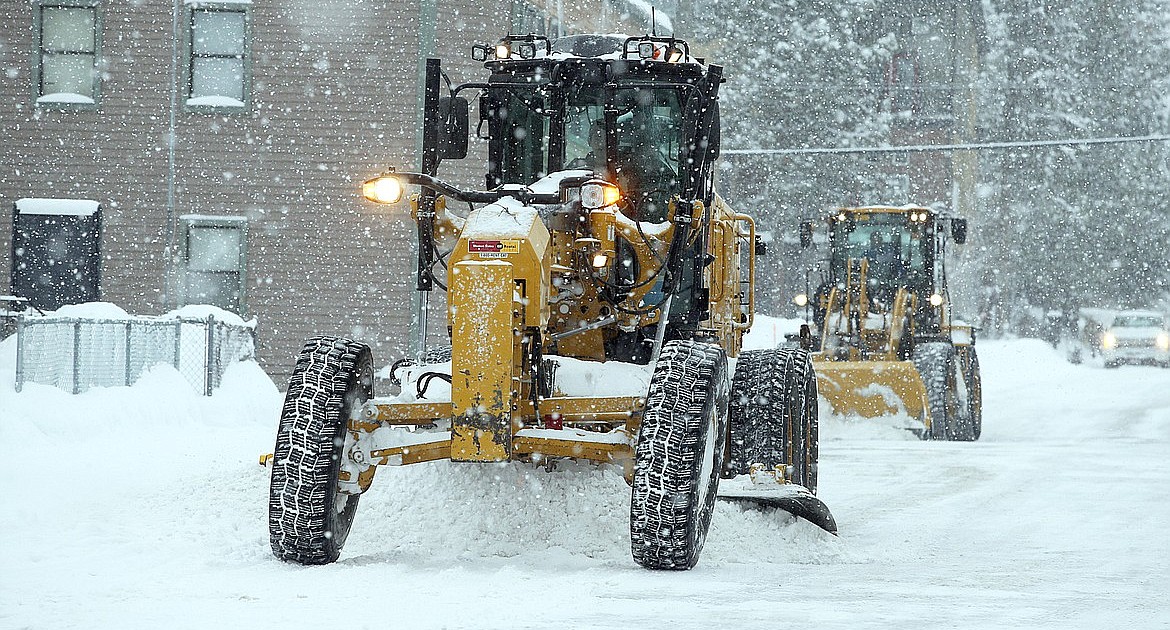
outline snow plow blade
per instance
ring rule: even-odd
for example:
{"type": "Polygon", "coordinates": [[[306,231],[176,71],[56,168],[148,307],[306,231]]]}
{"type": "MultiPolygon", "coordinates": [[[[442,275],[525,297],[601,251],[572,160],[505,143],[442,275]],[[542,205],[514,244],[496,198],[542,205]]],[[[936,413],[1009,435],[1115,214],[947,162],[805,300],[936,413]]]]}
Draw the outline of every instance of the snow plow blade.
{"type": "Polygon", "coordinates": [[[929,416],[925,385],[913,363],[909,361],[827,361],[814,358],[813,363],[817,375],[819,394],[828,401],[837,415],[871,418],[902,413],[929,423],[929,416]]]}
{"type": "Polygon", "coordinates": [[[741,475],[735,478],[720,480],[718,498],[722,500],[780,509],[809,522],[832,534],[837,535],[837,526],[833,517],[827,506],[811,492],[803,486],[789,483],[781,484],[754,484],[748,475],[741,475]]]}

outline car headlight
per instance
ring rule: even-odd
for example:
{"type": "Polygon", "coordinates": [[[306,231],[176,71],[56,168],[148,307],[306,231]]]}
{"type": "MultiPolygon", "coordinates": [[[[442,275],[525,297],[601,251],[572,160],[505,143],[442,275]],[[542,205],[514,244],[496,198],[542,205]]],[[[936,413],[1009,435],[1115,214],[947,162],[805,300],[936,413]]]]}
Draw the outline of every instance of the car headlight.
{"type": "Polygon", "coordinates": [[[1170,351],[1170,334],[1164,332],[1160,332],[1156,338],[1155,343],[1157,348],[1162,351],[1170,351]]]}
{"type": "Polygon", "coordinates": [[[1117,339],[1115,334],[1107,331],[1102,336],[1102,348],[1106,350],[1111,350],[1117,347],[1117,339]]]}
{"type": "Polygon", "coordinates": [[[796,295],[793,299],[793,301],[797,306],[802,307],[806,306],[809,300],[807,294],[802,293],[796,295]]]}

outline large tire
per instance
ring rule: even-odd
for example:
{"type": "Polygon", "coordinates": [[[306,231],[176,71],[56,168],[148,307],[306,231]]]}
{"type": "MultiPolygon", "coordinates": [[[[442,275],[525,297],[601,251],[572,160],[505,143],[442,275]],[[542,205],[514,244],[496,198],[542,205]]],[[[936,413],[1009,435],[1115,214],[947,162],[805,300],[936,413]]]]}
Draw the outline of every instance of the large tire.
{"type": "Polygon", "coordinates": [[[705,540],[715,503],[723,458],[729,396],[726,355],[719,346],[688,340],[674,340],[664,345],[652,377],[637,440],[631,502],[631,547],[634,560],[646,568],[684,570],[696,565],[705,540]]]}
{"type": "Polygon", "coordinates": [[[980,369],[976,349],[972,346],[965,346],[958,351],[959,367],[964,387],[959,398],[959,415],[957,425],[956,439],[967,441],[974,441],[980,439],[982,426],[982,390],[980,369]]]}
{"type": "Polygon", "coordinates": [[[818,434],[819,430],[816,379],[808,352],[800,349],[768,349],[743,352],[737,360],[733,381],[729,415],[729,460],[724,469],[728,476],[747,474],[752,464],[763,464],[768,470],[780,464],[789,467],[789,479],[815,493],[817,482],[818,434]]]}
{"type": "Polygon", "coordinates": [[[347,427],[351,411],[373,396],[373,364],[369,346],[346,339],[330,337],[316,337],[306,342],[289,382],[277,435],[270,486],[269,515],[270,542],[274,555],[283,560],[309,565],[326,564],[336,561],[349,533],[360,495],[340,492],[340,472],[347,427]]]}
{"type": "Polygon", "coordinates": [[[954,428],[957,405],[956,396],[956,358],[952,344],[945,342],[928,342],[915,345],[912,360],[925,386],[931,421],[931,429],[922,436],[927,439],[943,440],[954,439],[954,428]]]}

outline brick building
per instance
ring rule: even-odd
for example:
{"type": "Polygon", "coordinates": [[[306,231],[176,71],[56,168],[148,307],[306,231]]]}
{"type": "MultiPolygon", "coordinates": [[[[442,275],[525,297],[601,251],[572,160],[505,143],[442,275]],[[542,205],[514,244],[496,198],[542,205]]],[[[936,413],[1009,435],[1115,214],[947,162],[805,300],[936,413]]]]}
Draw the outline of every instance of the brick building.
{"type": "MultiPolygon", "coordinates": [[[[649,19],[643,3],[620,0],[565,0],[536,4],[515,0],[505,7],[455,0],[33,0],[0,0],[0,271],[0,294],[23,293],[44,309],[89,299],[113,302],[133,313],[158,314],[188,303],[211,303],[259,320],[259,359],[280,383],[305,337],[315,334],[349,334],[371,343],[380,362],[402,355],[411,328],[414,252],[413,224],[405,204],[386,210],[360,200],[359,182],[391,165],[417,167],[420,61],[437,53],[454,82],[481,79],[483,70],[468,55],[471,43],[490,43],[506,32],[587,32],[599,30],[647,31],[649,19]]],[[[482,185],[480,159],[442,173],[465,184],[482,185]]]]}

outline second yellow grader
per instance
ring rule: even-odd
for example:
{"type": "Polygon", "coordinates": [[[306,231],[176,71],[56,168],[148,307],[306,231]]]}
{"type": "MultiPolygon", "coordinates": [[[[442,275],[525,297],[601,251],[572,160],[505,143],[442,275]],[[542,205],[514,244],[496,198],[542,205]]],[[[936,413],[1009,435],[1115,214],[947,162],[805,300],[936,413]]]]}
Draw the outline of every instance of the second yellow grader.
{"type": "MultiPolygon", "coordinates": [[[[967,220],[943,216],[929,208],[913,206],[841,207],[826,216],[828,252],[824,274],[811,302],[806,295],[797,296],[797,302],[812,306],[814,364],[820,379],[821,392],[838,414],[872,417],[892,415],[910,418],[911,428],[925,439],[973,441],[981,435],[982,389],[973,327],[954,318],[945,263],[946,245],[951,241],[961,245],[966,242],[967,220]]],[[[801,229],[802,246],[812,246],[814,225],[806,222],[801,229]]]]}

